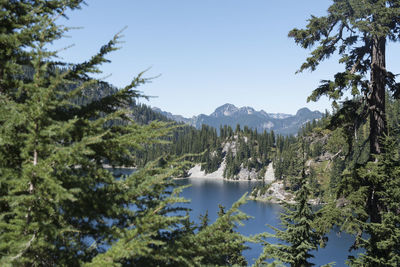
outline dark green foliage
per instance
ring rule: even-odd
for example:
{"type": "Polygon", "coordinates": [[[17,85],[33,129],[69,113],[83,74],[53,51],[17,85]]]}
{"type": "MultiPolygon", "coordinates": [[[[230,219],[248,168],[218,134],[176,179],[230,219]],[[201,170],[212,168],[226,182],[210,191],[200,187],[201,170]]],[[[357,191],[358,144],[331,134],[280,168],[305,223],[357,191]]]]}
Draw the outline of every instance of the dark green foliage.
{"type": "Polygon", "coordinates": [[[223,176],[226,178],[233,177],[237,174],[238,174],[240,170],[240,166],[239,163],[234,156],[232,151],[229,149],[226,155],[226,166],[224,170],[223,176]]]}
{"type": "MultiPolygon", "coordinates": [[[[99,65],[108,61],[105,57],[108,53],[115,50],[119,39],[118,34],[96,54],[87,61],[80,64],[67,64],[53,61],[58,54],[45,48],[52,42],[62,37],[66,29],[55,24],[56,17],[67,10],[78,8],[82,1],[1,1],[0,102],[0,265],[5,266],[73,266],[90,265],[94,266],[169,265],[176,266],[245,264],[242,254],[245,238],[233,230],[236,224],[248,217],[237,209],[244,202],[243,198],[213,224],[203,224],[201,228],[191,223],[188,217],[182,215],[188,211],[178,204],[187,201],[178,196],[182,187],[176,187],[172,177],[180,175],[187,162],[181,157],[160,154],[156,160],[148,163],[128,176],[114,177],[112,170],[104,166],[138,166],[137,156],[139,151],[165,142],[167,137],[174,135],[174,128],[167,122],[146,122],[152,118],[150,113],[135,119],[141,123],[133,121],[131,109],[140,95],[135,88],[146,81],[140,73],[128,86],[118,90],[100,81],[90,78],[91,74],[100,72],[99,65]],[[215,239],[208,239],[210,233],[215,234],[215,239]]],[[[206,143],[211,149],[218,146],[206,136],[202,136],[198,150],[206,143]]],[[[216,130],[204,130],[207,134],[216,135],[216,130]]],[[[133,114],[139,114],[143,108],[139,106],[133,114]]]]}
{"type": "Polygon", "coordinates": [[[323,151],[323,146],[320,142],[316,142],[311,148],[311,157],[316,157],[321,155],[323,151]]]}
{"type": "Polygon", "coordinates": [[[31,48],[34,43],[41,43],[43,39],[50,40],[59,39],[66,29],[55,25],[54,17],[63,15],[65,17],[65,9],[76,9],[81,7],[82,0],[46,1],[33,0],[27,1],[17,1],[1,0],[0,3],[1,8],[0,12],[1,24],[0,47],[1,54],[0,57],[0,92],[5,93],[17,92],[21,80],[17,78],[23,78],[24,67],[31,65],[32,53],[31,48]]]}
{"type": "Polygon", "coordinates": [[[243,220],[247,220],[249,217],[238,210],[239,206],[245,203],[245,196],[233,204],[231,209],[225,212],[219,214],[218,218],[213,224],[209,224],[207,213],[204,216],[200,225],[196,225],[189,220],[188,215],[180,220],[182,227],[176,229],[176,231],[158,232],[152,232],[152,225],[146,225],[146,221],[140,221],[138,231],[132,231],[130,236],[118,241],[111,249],[95,258],[91,266],[108,266],[112,265],[119,266],[208,266],[229,266],[236,265],[243,266],[247,264],[242,254],[243,250],[248,249],[243,243],[251,240],[244,237],[234,230],[237,224],[241,224],[243,220]],[[143,242],[147,234],[161,237],[160,239],[149,244],[143,251],[136,249],[142,247],[139,242],[143,242]]]}
{"type": "Polygon", "coordinates": [[[303,176],[299,182],[299,189],[296,193],[295,199],[296,203],[291,205],[284,202],[285,212],[281,214],[282,230],[269,226],[275,230],[275,235],[263,234],[262,237],[267,238],[278,238],[282,243],[272,244],[264,241],[264,250],[257,262],[257,264],[261,264],[267,259],[275,259],[284,263],[290,264],[290,266],[300,267],[301,266],[310,266],[314,265],[308,260],[314,256],[310,252],[317,249],[322,239],[321,235],[313,228],[315,216],[310,204],[308,204],[308,198],[310,194],[310,190],[307,184],[307,180],[303,172],[303,176]]]}
{"type": "Polygon", "coordinates": [[[393,137],[397,137],[398,141],[400,137],[399,124],[400,126],[400,100],[394,98],[389,95],[391,94],[386,94],[386,103],[388,103],[386,111],[387,116],[388,126],[389,135],[393,137]]]}
{"type": "Polygon", "coordinates": [[[338,157],[333,160],[333,164],[330,175],[330,183],[329,185],[331,189],[334,193],[337,193],[337,188],[341,181],[341,177],[344,169],[345,169],[345,162],[339,158],[338,157]]]}
{"type": "MultiPolygon", "coordinates": [[[[2,232],[0,236],[2,263],[33,265],[79,265],[84,262],[89,262],[117,239],[122,239],[136,230],[127,231],[140,220],[144,220],[150,228],[148,235],[137,241],[144,248],[155,241],[151,231],[156,232],[162,227],[167,228],[181,219],[177,217],[168,218],[164,215],[172,211],[171,205],[183,200],[167,193],[167,188],[172,185],[170,178],[172,171],[149,166],[146,170],[140,171],[129,177],[116,180],[110,171],[103,167],[104,162],[116,166],[133,166],[135,162],[131,152],[146,143],[151,143],[171,131],[162,123],[140,127],[129,119],[129,112],[125,109],[139,93],[134,89],[146,80],[139,76],[133,79],[131,84],[122,89],[103,96],[76,104],[78,99],[88,90],[97,90],[101,93],[102,88],[96,80],[89,79],[89,73],[98,72],[97,66],[105,61],[104,56],[115,49],[118,40],[118,36],[101,48],[99,53],[86,62],[71,66],[63,71],[50,61],[55,54],[42,49],[44,45],[59,37],[62,30],[53,25],[53,8],[46,5],[36,7],[48,15],[41,17],[39,12],[31,12],[40,19],[31,27],[42,33],[39,40],[30,39],[29,61],[24,61],[32,70],[33,76],[27,75],[24,81],[19,80],[17,75],[7,76],[0,99],[1,147],[0,151],[2,188],[1,206],[2,210],[1,223],[2,232]],[[138,207],[137,212],[133,212],[129,205],[138,207]],[[10,84],[18,84],[16,88],[9,88],[10,84]],[[116,121],[125,122],[120,124],[110,123],[116,121]],[[146,195],[150,198],[146,199],[139,197],[146,195]]],[[[53,5],[68,8],[62,1],[52,1],[53,5]]],[[[23,2],[13,1],[14,6],[20,6],[23,2]]],[[[26,56],[25,50],[20,56],[26,56]]]]}
{"type": "Polygon", "coordinates": [[[275,175],[276,178],[286,181],[291,177],[298,177],[301,173],[301,161],[299,155],[299,143],[297,138],[293,137],[288,137],[278,136],[277,141],[277,150],[274,161],[275,175]]]}
{"type": "Polygon", "coordinates": [[[221,125],[220,130],[220,137],[224,140],[228,138],[234,137],[233,136],[234,133],[231,127],[226,125],[225,125],[222,127],[221,125]]]}
{"type": "MultiPolygon", "coordinates": [[[[368,71],[375,71],[375,66],[370,64],[382,64],[377,57],[385,55],[384,47],[380,47],[380,42],[385,43],[387,38],[393,41],[399,41],[398,31],[400,26],[398,19],[399,15],[399,1],[369,1],[335,0],[329,8],[326,16],[317,17],[313,16],[308,20],[308,26],[304,29],[293,29],[288,35],[304,48],[313,48],[312,52],[300,69],[300,71],[307,69],[315,70],[321,61],[325,60],[335,53],[340,54],[340,62],[345,64],[345,72],[337,73],[332,81],[323,81],[321,86],[315,90],[308,100],[316,101],[321,95],[326,95],[335,100],[342,98],[344,90],[350,90],[353,96],[362,95],[371,90],[368,82],[381,82],[380,77],[375,76],[371,72],[371,81],[365,78],[368,71]],[[374,51],[379,49],[383,51],[374,51]]],[[[388,79],[383,81],[395,92],[398,90],[398,86],[393,79],[394,75],[389,72],[385,75],[388,79]]],[[[376,88],[373,90],[381,90],[376,88]]]]}
{"type": "MultiPolygon", "coordinates": [[[[220,146],[218,137],[215,129],[204,124],[201,130],[198,130],[193,127],[182,125],[178,125],[162,116],[158,118],[154,116],[156,119],[160,119],[162,121],[168,121],[174,125],[174,131],[169,135],[163,138],[164,142],[163,144],[151,145],[145,146],[147,148],[136,152],[136,156],[138,160],[138,165],[142,166],[151,161],[157,158],[161,155],[166,155],[170,154],[180,156],[188,154],[193,155],[187,158],[194,162],[203,162],[207,172],[211,169],[210,161],[213,155],[214,157],[213,168],[220,164],[222,155],[218,154],[216,158],[213,154],[211,157],[211,153],[217,150],[220,146]],[[208,149],[209,161],[208,165],[206,155],[200,156],[201,153],[206,153],[208,149]]],[[[134,118],[149,118],[153,117],[153,113],[150,108],[142,104],[139,109],[139,114],[137,114],[138,109],[134,107],[133,114],[134,118]],[[141,116],[143,113],[149,115],[141,116]]],[[[142,123],[150,123],[152,120],[143,119],[142,123]]]]}
{"type": "Polygon", "coordinates": [[[235,129],[235,133],[237,133],[241,131],[240,124],[237,124],[235,129]]]}
{"type": "Polygon", "coordinates": [[[174,236],[170,246],[159,247],[161,251],[171,255],[169,259],[161,259],[157,261],[143,259],[134,265],[147,266],[161,265],[164,266],[231,266],[235,265],[244,266],[248,264],[242,255],[242,251],[249,248],[243,244],[251,239],[245,238],[235,230],[237,224],[241,225],[243,220],[247,220],[249,217],[238,210],[239,206],[245,203],[245,196],[233,204],[231,209],[227,211],[219,212],[217,220],[213,224],[209,224],[207,212],[202,218],[202,222],[197,226],[187,221],[186,226],[181,232],[174,236]]]}
{"type": "MultiPolygon", "coordinates": [[[[352,266],[399,266],[400,262],[400,215],[399,211],[400,195],[400,183],[399,144],[392,138],[387,138],[385,144],[385,152],[378,156],[375,162],[369,162],[364,166],[357,168],[357,172],[354,174],[361,183],[358,187],[357,191],[352,193],[356,199],[351,198],[350,208],[354,208],[353,218],[349,224],[344,223],[344,226],[359,234],[353,248],[362,248],[366,250],[359,258],[350,257],[350,262],[352,266]],[[367,198],[373,193],[379,198],[379,206],[386,208],[381,210],[376,211],[380,222],[374,223],[367,221],[368,213],[357,206],[357,199],[367,198]],[[368,237],[363,236],[359,233],[365,233],[368,237]],[[374,185],[372,190],[370,185],[374,185]]],[[[343,214],[347,217],[351,214],[343,214]]],[[[369,206],[366,210],[374,207],[369,206]]]]}
{"type": "Polygon", "coordinates": [[[321,197],[322,193],[321,185],[319,183],[317,178],[318,178],[316,173],[314,169],[315,168],[310,167],[308,177],[309,175],[309,185],[312,190],[312,197],[314,198],[321,197]]]}
{"type": "MultiPolygon", "coordinates": [[[[395,75],[386,69],[386,45],[389,40],[396,42],[400,41],[400,1],[372,0],[359,1],[351,0],[334,0],[326,16],[318,17],[312,16],[305,29],[293,29],[288,35],[304,48],[312,48],[311,55],[301,67],[300,72],[306,69],[315,70],[319,63],[336,53],[340,56],[339,62],[345,64],[345,70],[335,74],[333,80],[324,80],[318,88],[314,90],[308,100],[316,101],[324,95],[332,99],[335,112],[331,121],[331,128],[341,128],[345,134],[348,148],[344,158],[346,168],[339,180],[338,199],[338,209],[332,205],[327,205],[325,223],[333,225],[327,220],[331,219],[337,223],[343,223],[342,228],[357,234],[357,240],[353,247],[363,247],[366,251],[366,255],[356,259],[352,259],[352,263],[358,266],[382,266],[399,265],[396,257],[390,263],[388,255],[398,254],[397,244],[384,239],[396,238],[397,233],[389,232],[386,224],[390,221],[389,228],[397,226],[390,208],[391,203],[385,195],[387,191],[392,192],[386,186],[391,183],[397,184],[397,168],[387,161],[388,157],[386,149],[393,148],[384,143],[395,120],[387,118],[386,112],[390,110],[387,106],[388,101],[387,89],[396,99],[399,95],[400,87],[395,75]],[[343,98],[345,91],[350,91],[353,99],[347,99],[339,106],[338,101],[343,98]],[[336,219],[330,214],[340,214],[336,219]],[[360,238],[367,233],[368,239],[360,238]]],[[[338,159],[334,171],[339,173],[342,166],[338,159]]],[[[394,194],[390,199],[396,199],[394,194]]],[[[397,157],[392,153],[390,157],[397,157]]]]}
{"type": "Polygon", "coordinates": [[[204,215],[200,215],[199,219],[200,221],[199,231],[200,230],[201,230],[208,226],[209,224],[208,211],[208,209],[204,215]]]}
{"type": "Polygon", "coordinates": [[[202,162],[203,162],[201,166],[201,170],[205,170],[205,174],[215,172],[220,166],[223,159],[222,148],[223,147],[219,147],[215,150],[211,154],[209,149],[207,149],[203,156],[202,162]]]}
{"type": "MultiPolygon", "coordinates": [[[[226,166],[224,172],[224,177],[226,178],[235,179],[235,176],[240,172],[241,168],[245,168],[259,172],[269,164],[272,160],[273,154],[273,150],[276,144],[271,141],[274,139],[274,134],[265,131],[260,135],[257,130],[253,130],[247,127],[244,127],[243,131],[238,131],[235,136],[230,137],[222,141],[223,144],[229,144],[234,146],[234,150],[229,147],[225,159],[226,166]]],[[[258,178],[262,179],[261,174],[258,178]]]]}
{"type": "Polygon", "coordinates": [[[400,175],[399,170],[399,146],[395,138],[388,137],[384,143],[385,153],[382,153],[378,156],[376,161],[372,161],[346,169],[340,177],[341,181],[337,183],[337,191],[340,199],[325,206],[318,212],[321,214],[318,224],[322,231],[328,232],[334,224],[340,225],[342,230],[356,235],[356,240],[351,249],[363,248],[365,251],[358,258],[351,256],[349,262],[353,266],[399,266],[399,250],[400,246],[399,237],[399,224],[400,216],[398,208],[400,175]],[[378,199],[378,206],[386,209],[374,210],[374,216],[380,221],[374,223],[370,221],[370,213],[375,206],[369,201],[365,202],[371,197],[373,193],[378,199]]]}
{"type": "Polygon", "coordinates": [[[171,121],[161,114],[152,110],[151,108],[144,104],[139,103],[135,103],[135,104],[131,106],[132,117],[134,121],[140,124],[148,124],[153,121],[164,121],[166,122],[171,121]]]}
{"type": "Polygon", "coordinates": [[[137,152],[137,156],[140,166],[163,154],[171,154],[179,156],[190,154],[189,160],[195,163],[201,163],[201,169],[208,173],[213,172],[220,168],[225,157],[224,177],[230,179],[235,177],[239,172],[241,168],[247,168],[250,170],[260,171],[272,161],[275,144],[275,136],[273,132],[269,133],[265,131],[261,134],[254,130],[247,127],[235,133],[229,126],[220,127],[220,135],[218,136],[215,128],[205,125],[199,130],[189,126],[179,125],[176,129],[173,134],[165,138],[167,144],[147,146],[145,150],[137,152]],[[228,143],[234,148],[235,154],[232,149],[222,150],[228,143]]]}
{"type": "Polygon", "coordinates": [[[266,193],[269,189],[271,185],[272,184],[268,184],[262,183],[264,184],[260,184],[254,187],[251,193],[252,198],[253,197],[257,197],[257,195],[262,195],[266,194],[266,193]]]}

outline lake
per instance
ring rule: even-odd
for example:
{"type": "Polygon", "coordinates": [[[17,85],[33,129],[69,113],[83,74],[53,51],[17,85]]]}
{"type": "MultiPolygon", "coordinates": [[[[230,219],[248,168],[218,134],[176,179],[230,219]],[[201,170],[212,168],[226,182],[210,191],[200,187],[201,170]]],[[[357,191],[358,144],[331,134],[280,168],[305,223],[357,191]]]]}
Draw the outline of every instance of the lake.
{"type": "MultiPolygon", "coordinates": [[[[258,183],[253,181],[243,181],[237,182],[233,181],[215,180],[199,178],[177,179],[176,181],[178,185],[185,185],[189,184],[193,185],[182,192],[182,196],[192,201],[187,205],[192,209],[191,214],[191,219],[197,221],[200,214],[204,214],[208,210],[210,221],[211,224],[217,217],[218,203],[228,208],[245,193],[250,191],[258,183]]],[[[236,230],[245,235],[253,235],[267,231],[272,233],[273,232],[266,224],[278,227],[280,222],[279,215],[282,209],[278,204],[254,201],[250,201],[241,207],[241,210],[254,218],[245,222],[245,226],[239,226],[236,230]]],[[[349,253],[348,250],[354,240],[351,236],[343,233],[339,234],[333,231],[328,235],[329,241],[326,247],[314,253],[315,257],[312,261],[318,266],[332,262],[336,262],[336,266],[346,266],[345,262],[349,253]]],[[[247,244],[252,248],[243,252],[249,264],[252,264],[262,251],[261,245],[255,244],[247,244]]]]}

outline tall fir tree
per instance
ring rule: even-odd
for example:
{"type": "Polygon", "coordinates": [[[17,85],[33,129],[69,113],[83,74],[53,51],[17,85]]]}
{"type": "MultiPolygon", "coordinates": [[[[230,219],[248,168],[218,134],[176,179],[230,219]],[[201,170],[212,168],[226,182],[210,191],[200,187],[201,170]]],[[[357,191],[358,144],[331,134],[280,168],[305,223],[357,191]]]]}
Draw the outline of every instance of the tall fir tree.
{"type": "Polygon", "coordinates": [[[198,258],[199,262],[198,266],[246,266],[247,262],[242,253],[244,250],[249,249],[245,243],[247,241],[254,242],[254,240],[250,238],[246,238],[236,231],[237,226],[242,225],[244,220],[248,220],[250,217],[239,210],[239,207],[246,202],[246,194],[244,196],[232,205],[231,209],[226,211],[224,207],[220,206],[217,219],[214,224],[208,225],[202,224],[197,234],[185,245],[180,247],[191,246],[189,258],[198,258]]]}
{"type": "MultiPolygon", "coordinates": [[[[368,181],[373,180],[375,185],[379,183],[380,187],[376,189],[376,193],[385,206],[385,210],[379,210],[381,221],[373,223],[362,220],[361,217],[366,215],[351,202],[348,208],[349,213],[351,208],[356,215],[350,225],[353,231],[358,233],[354,247],[359,248],[363,248],[364,252],[357,258],[351,256],[349,262],[351,266],[400,266],[400,214],[399,210],[400,196],[400,172],[399,143],[392,137],[386,137],[384,144],[384,152],[377,156],[377,161],[370,161],[364,166],[358,169],[356,174],[360,180],[368,181]],[[365,235],[360,234],[365,233],[365,235]]],[[[365,198],[365,192],[368,188],[361,186],[359,190],[353,193],[355,199],[365,198]]]]}
{"type": "Polygon", "coordinates": [[[275,238],[284,243],[274,244],[264,241],[264,248],[262,253],[256,263],[258,265],[263,265],[266,259],[274,259],[294,267],[314,266],[315,265],[308,260],[314,256],[310,252],[317,249],[324,237],[315,228],[315,214],[311,206],[308,202],[311,191],[308,184],[308,179],[305,174],[304,145],[303,143],[303,167],[302,174],[297,183],[299,187],[295,193],[294,204],[283,202],[284,206],[284,211],[281,215],[282,230],[274,227],[270,226],[275,232],[275,234],[264,233],[260,237],[267,238],[275,238]]]}
{"type": "Polygon", "coordinates": [[[293,29],[288,35],[304,48],[312,48],[317,45],[312,51],[310,56],[302,66],[299,71],[308,69],[315,70],[320,62],[328,58],[336,52],[341,56],[339,62],[345,64],[345,71],[335,74],[334,80],[323,81],[320,87],[315,90],[308,100],[316,101],[320,96],[325,95],[334,100],[334,106],[343,95],[345,90],[350,89],[353,96],[362,96],[354,100],[348,100],[348,105],[344,105],[343,108],[352,108],[356,105],[365,105],[370,121],[370,150],[372,154],[380,154],[382,145],[381,139],[387,131],[385,112],[385,90],[389,87],[397,96],[400,92],[400,84],[396,82],[396,76],[386,69],[386,45],[388,41],[399,41],[400,37],[398,33],[400,28],[400,5],[399,1],[375,0],[334,0],[333,4],[329,7],[327,16],[318,17],[312,16],[309,20],[306,29],[293,29]],[[369,80],[366,74],[370,75],[369,80]]]}
{"type": "MultiPolygon", "coordinates": [[[[131,84],[111,95],[79,105],[74,104],[86,91],[98,90],[100,82],[89,77],[90,73],[99,73],[98,65],[108,61],[104,56],[114,50],[118,42],[118,36],[101,48],[99,53],[83,63],[70,66],[54,61],[56,53],[46,49],[46,45],[62,37],[66,29],[56,24],[56,20],[67,8],[78,8],[80,1],[10,1],[5,7],[8,14],[1,18],[6,32],[2,37],[16,42],[0,52],[5,61],[2,69],[0,122],[1,126],[1,204],[1,247],[2,263],[18,265],[78,265],[82,262],[89,261],[132,226],[133,221],[143,218],[170,226],[172,220],[179,221],[177,217],[158,219],[149,217],[153,209],[162,214],[168,210],[169,204],[177,201],[176,197],[161,197],[171,183],[167,181],[168,173],[154,168],[154,176],[139,184],[137,174],[125,179],[116,180],[110,171],[102,167],[105,163],[115,166],[135,166],[132,151],[145,143],[153,142],[170,131],[163,123],[140,127],[129,119],[129,111],[125,110],[139,94],[134,88],[146,81],[139,76],[133,79],[131,84]],[[143,215],[137,216],[128,208],[130,204],[147,208],[143,215]],[[147,194],[150,200],[134,203],[135,197],[142,192],[147,194]],[[144,183],[153,190],[143,191],[144,183]],[[20,37],[25,43],[19,42],[20,37]]],[[[147,245],[153,237],[149,236],[142,245],[147,245]]],[[[142,208],[138,208],[137,215],[142,208]]]]}
{"type": "MultiPolygon", "coordinates": [[[[119,38],[118,34],[96,54],[87,61],[80,64],[67,64],[57,61],[57,53],[48,49],[50,43],[62,37],[68,29],[56,24],[57,18],[71,9],[79,8],[82,1],[55,0],[51,1],[29,0],[1,1],[0,83],[0,210],[0,266],[75,266],[86,265],[95,266],[168,265],[200,265],[192,253],[192,248],[186,243],[184,247],[176,247],[176,241],[183,236],[191,240],[201,237],[193,231],[187,217],[179,213],[187,211],[178,204],[187,201],[178,196],[182,187],[176,187],[171,177],[179,175],[180,169],[176,167],[186,163],[182,158],[162,157],[129,175],[116,178],[112,171],[104,166],[137,166],[136,151],[150,144],[165,143],[164,137],[173,133],[169,123],[153,122],[142,126],[131,119],[129,108],[140,95],[136,88],[147,81],[138,74],[128,86],[104,96],[102,82],[91,78],[91,74],[100,72],[99,65],[109,61],[104,57],[116,48],[119,38]],[[85,99],[86,94],[101,96],[85,99]]],[[[220,251],[230,256],[230,248],[234,249],[238,260],[243,249],[243,238],[240,234],[225,230],[224,224],[234,225],[247,217],[241,213],[236,214],[239,203],[214,223],[205,227],[208,232],[222,228],[220,237],[232,235],[225,243],[214,242],[211,250],[207,250],[207,238],[196,248],[210,257],[206,264],[234,264],[229,258],[212,258],[220,251]]]]}
{"type": "MultiPolygon", "coordinates": [[[[390,91],[397,98],[400,94],[400,84],[393,73],[386,69],[386,48],[388,41],[400,42],[400,2],[395,0],[391,1],[381,0],[334,0],[328,11],[328,15],[319,17],[312,16],[305,29],[293,29],[288,35],[304,48],[313,50],[299,71],[308,69],[315,70],[321,61],[325,60],[335,53],[339,54],[339,62],[345,65],[345,70],[335,74],[333,80],[324,80],[318,88],[314,90],[308,100],[316,101],[322,96],[327,96],[333,100],[333,105],[336,110],[332,120],[333,126],[338,127],[346,125],[345,129],[348,136],[349,146],[353,144],[352,138],[357,139],[357,133],[360,126],[369,125],[368,136],[369,148],[367,152],[356,143],[356,147],[350,147],[351,153],[361,155],[367,153],[367,159],[363,162],[355,160],[353,165],[346,170],[341,180],[341,187],[338,191],[338,198],[343,198],[347,201],[342,211],[333,211],[335,207],[328,205],[326,209],[327,217],[339,222],[328,213],[340,214],[345,217],[340,220],[348,225],[343,227],[358,233],[358,237],[362,236],[362,232],[376,224],[382,224],[384,211],[388,209],[387,204],[382,198],[382,190],[386,181],[379,178],[379,174],[375,172],[376,178],[367,178],[359,173],[381,160],[381,154],[385,152],[385,146],[383,141],[388,132],[386,112],[386,90],[390,91]],[[345,97],[346,91],[350,91],[353,99],[343,101],[340,106],[337,101],[345,97]],[[329,207],[334,207],[329,212],[329,207]]],[[[375,231],[369,231],[371,246],[380,236],[378,229],[374,227],[375,231]]],[[[375,248],[363,246],[368,250],[375,248]]],[[[353,247],[358,248],[358,242],[353,247]]]]}

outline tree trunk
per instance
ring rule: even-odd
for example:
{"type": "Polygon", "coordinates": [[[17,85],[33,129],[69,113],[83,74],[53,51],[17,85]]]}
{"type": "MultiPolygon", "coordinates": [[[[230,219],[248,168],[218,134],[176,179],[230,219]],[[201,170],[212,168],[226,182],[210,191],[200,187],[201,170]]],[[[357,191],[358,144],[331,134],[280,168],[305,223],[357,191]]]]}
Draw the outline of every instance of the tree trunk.
{"type": "Polygon", "coordinates": [[[381,137],[382,139],[387,132],[387,125],[385,113],[385,96],[386,74],[385,49],[386,43],[386,37],[378,37],[374,36],[372,44],[371,64],[370,83],[370,94],[369,98],[370,120],[370,154],[379,154],[383,152],[383,147],[381,137]]]}
{"type": "MultiPolygon", "coordinates": [[[[371,64],[370,83],[369,108],[370,110],[370,155],[384,153],[383,138],[387,132],[387,125],[385,111],[385,96],[386,74],[385,49],[386,39],[387,38],[374,36],[372,44],[371,64]]],[[[378,190],[379,185],[375,184],[371,184],[370,191],[370,195],[368,201],[368,206],[371,222],[380,224],[381,220],[380,212],[381,208],[379,204],[379,197],[374,193],[378,190]]]]}

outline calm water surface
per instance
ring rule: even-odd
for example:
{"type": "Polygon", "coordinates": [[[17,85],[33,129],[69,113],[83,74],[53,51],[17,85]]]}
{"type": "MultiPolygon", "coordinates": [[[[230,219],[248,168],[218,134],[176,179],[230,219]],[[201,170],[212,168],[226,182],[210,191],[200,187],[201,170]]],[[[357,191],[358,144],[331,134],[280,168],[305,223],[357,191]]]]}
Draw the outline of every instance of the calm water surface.
{"type": "MultiPolygon", "coordinates": [[[[250,191],[255,186],[257,182],[244,181],[238,182],[234,182],[219,180],[189,178],[191,179],[184,179],[176,180],[178,184],[183,185],[191,184],[192,186],[183,191],[182,196],[192,201],[188,206],[192,209],[191,214],[192,220],[198,221],[199,215],[205,213],[208,209],[210,223],[214,222],[217,217],[218,208],[218,204],[224,205],[227,209],[246,192],[250,191]]],[[[239,226],[236,230],[245,235],[253,235],[267,231],[272,233],[272,230],[265,225],[268,224],[279,228],[279,215],[282,210],[280,206],[276,204],[253,201],[250,201],[241,207],[241,210],[254,218],[245,222],[245,226],[239,226]]],[[[329,241],[326,248],[318,250],[315,254],[314,263],[318,266],[332,262],[336,262],[336,266],[346,266],[345,261],[348,255],[348,249],[351,245],[353,240],[351,236],[344,234],[339,235],[333,231],[328,237],[329,241]]],[[[245,251],[244,254],[249,264],[253,263],[262,251],[261,245],[255,244],[248,244],[251,249],[245,251]]]]}

